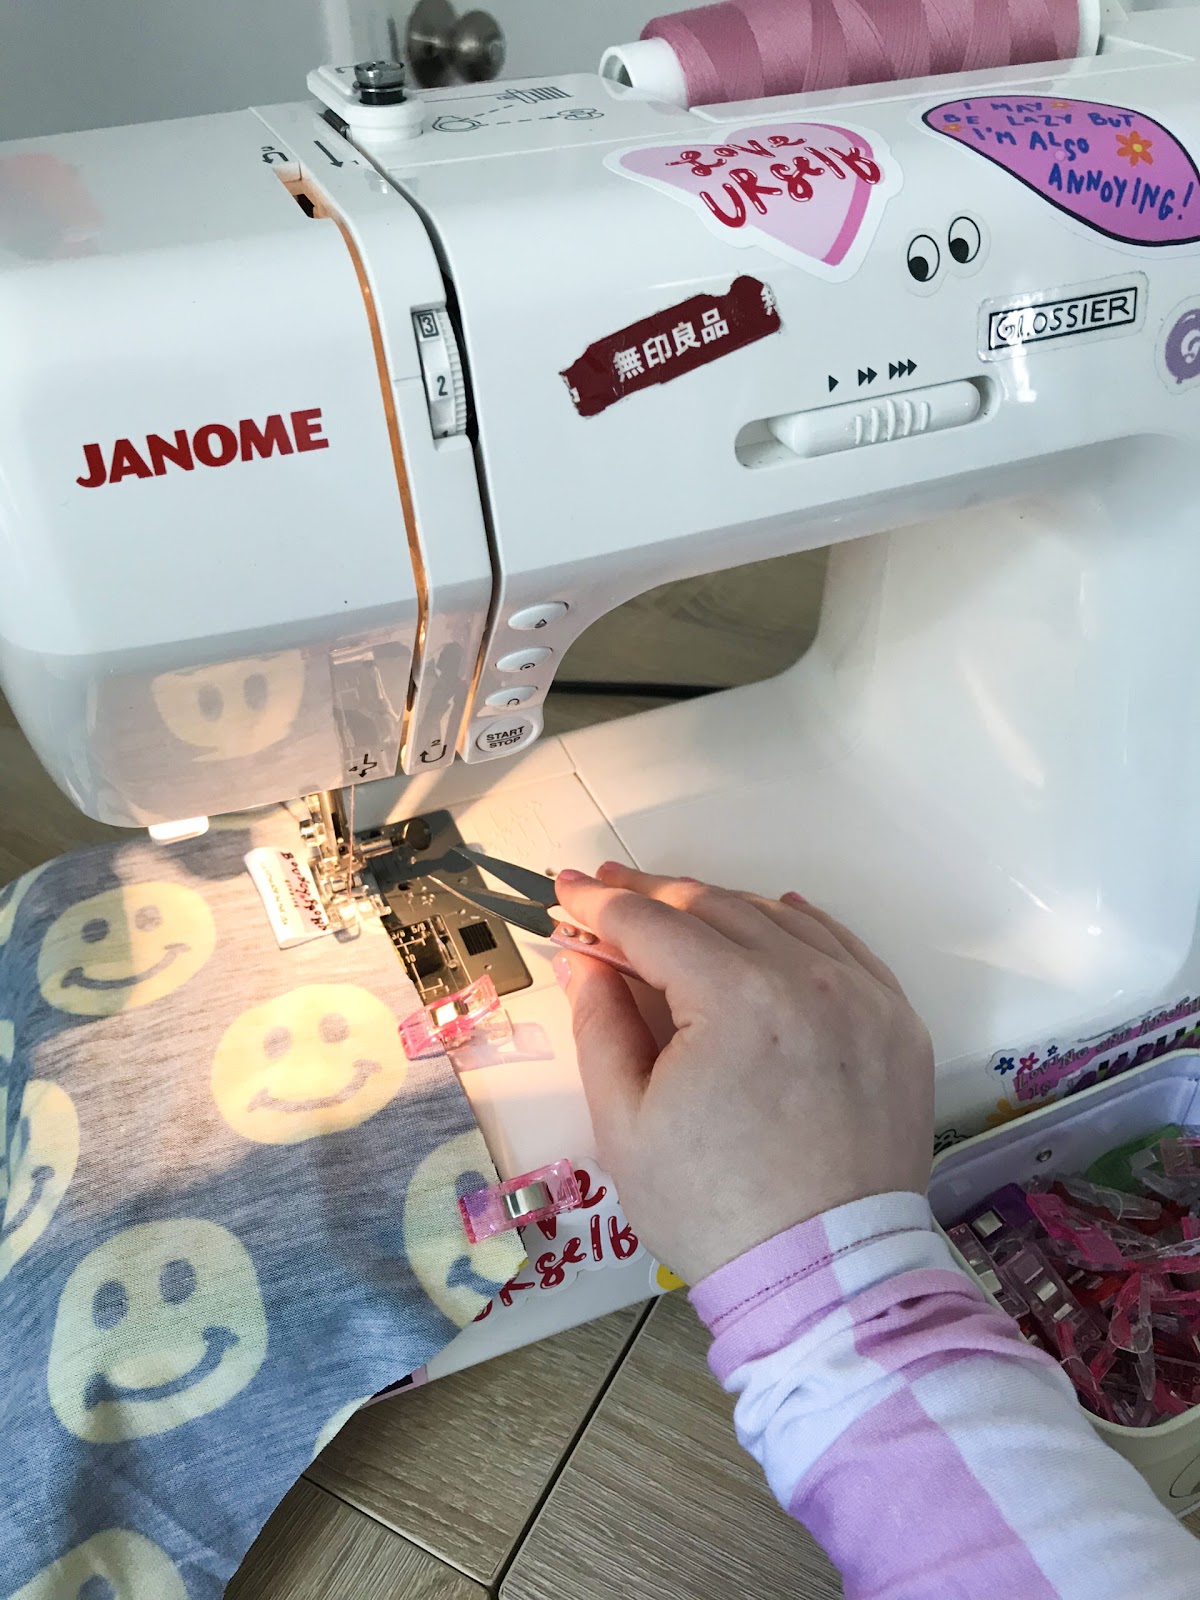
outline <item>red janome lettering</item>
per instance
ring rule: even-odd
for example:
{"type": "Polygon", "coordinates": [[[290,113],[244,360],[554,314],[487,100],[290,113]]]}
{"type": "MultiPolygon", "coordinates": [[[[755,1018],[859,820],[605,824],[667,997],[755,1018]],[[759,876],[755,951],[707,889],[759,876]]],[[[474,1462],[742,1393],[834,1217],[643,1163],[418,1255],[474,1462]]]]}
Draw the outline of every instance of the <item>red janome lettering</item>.
{"type": "Polygon", "coordinates": [[[84,445],[86,474],[75,479],[81,487],[92,489],[128,478],[144,479],[164,475],[170,466],[190,473],[197,466],[218,467],[251,460],[329,448],[329,440],[324,436],[321,408],[313,408],[269,415],[262,423],[248,417],[234,425],[210,423],[191,431],[179,428],[170,435],[150,434],[136,446],[129,438],[117,439],[106,453],[97,442],[84,445]]]}

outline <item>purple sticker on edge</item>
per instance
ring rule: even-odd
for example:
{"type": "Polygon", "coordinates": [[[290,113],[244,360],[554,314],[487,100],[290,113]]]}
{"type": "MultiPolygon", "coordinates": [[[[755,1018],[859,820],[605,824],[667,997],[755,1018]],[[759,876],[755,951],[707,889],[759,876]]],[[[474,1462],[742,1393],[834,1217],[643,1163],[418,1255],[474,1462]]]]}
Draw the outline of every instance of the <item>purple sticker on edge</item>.
{"type": "Polygon", "coordinates": [[[924,113],[925,125],[995,163],[1060,210],[1107,237],[1129,244],[1153,247],[1200,242],[1200,173],[1184,145],[1154,118],[1124,107],[1075,99],[986,97],[945,102],[924,113]]]}

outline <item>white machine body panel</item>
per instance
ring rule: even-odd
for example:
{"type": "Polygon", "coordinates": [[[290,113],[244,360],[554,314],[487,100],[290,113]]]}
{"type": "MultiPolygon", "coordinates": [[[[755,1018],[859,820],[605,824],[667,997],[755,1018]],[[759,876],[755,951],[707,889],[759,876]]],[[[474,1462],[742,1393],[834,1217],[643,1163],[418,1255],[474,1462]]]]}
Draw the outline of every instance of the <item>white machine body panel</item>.
{"type": "MultiPolygon", "coordinates": [[[[46,766],[81,808],[109,823],[151,823],[223,811],[349,780],[368,726],[378,767],[395,771],[419,622],[419,600],[367,311],[351,257],[336,224],[309,219],[280,180],[292,157],[249,112],[5,146],[0,161],[25,198],[0,223],[0,335],[6,354],[0,418],[0,674],[17,715],[46,766]]],[[[439,300],[444,292],[427,236],[408,206],[360,160],[349,169],[396,221],[389,237],[397,267],[439,300]]],[[[418,382],[410,330],[409,382],[418,382]]]]}
{"type": "MultiPolygon", "coordinates": [[[[1190,226],[1200,129],[1200,15],[1184,10],[1139,13],[1090,61],[687,113],[578,77],[425,95],[419,133],[402,139],[354,129],[358,155],[309,106],[1,149],[0,161],[53,158],[74,170],[91,204],[64,225],[53,179],[35,230],[0,232],[0,334],[14,353],[0,393],[0,680],[50,772],[92,814],[130,823],[193,816],[392,771],[352,772],[333,667],[388,655],[394,755],[406,777],[359,787],[360,826],[450,806],[468,843],[540,870],[614,857],[774,893],[797,888],[852,924],[896,969],[935,1037],[939,1127],[954,1138],[1021,1109],[1012,1071],[1155,1009],[1200,1019],[1200,757],[1190,733],[1200,692],[1193,614],[1200,578],[1193,466],[1200,443],[1200,229],[1190,226]],[[775,680],[538,744],[544,698],[571,644],[596,616],[661,582],[832,543],[818,643],[775,680]],[[289,419],[293,453],[86,487],[86,444],[278,415],[289,419]],[[452,322],[469,414],[437,410],[411,317],[444,308],[452,322]],[[274,164],[313,180],[355,244],[296,205],[274,164]],[[299,449],[292,412],[317,407],[328,449],[299,449]],[[995,155],[948,133],[947,106],[995,155]],[[835,230],[795,221],[812,202],[835,230]],[[246,704],[226,735],[217,706],[246,704]]],[[[595,1148],[546,944],[518,936],[534,985],[505,999],[513,1019],[541,1029],[544,1047],[462,1076],[503,1174],[595,1148]]],[[[651,1292],[631,1266],[467,1330],[440,1370],[651,1292]]]]}
{"type": "MultiPolygon", "coordinates": [[[[459,298],[499,573],[497,598],[475,695],[481,729],[513,686],[524,693],[505,718],[536,736],[536,713],[570,644],[599,614],[658,583],[797,549],[815,547],[1005,496],[1016,476],[1049,492],[1077,481],[1076,451],[1135,432],[1173,436],[1189,424],[1154,362],[1155,319],[1194,289],[1197,246],[1132,248],[1072,219],[1012,174],[925,125],[923,112],[972,94],[1012,97],[1012,121],[1064,142],[1078,123],[1099,142],[1084,114],[1019,108],[1071,98],[1127,106],[1161,121],[1184,147],[1200,147],[1194,68],[1141,52],[1056,67],[1032,81],[1017,70],[691,112],[641,101],[598,79],[567,77],[545,86],[563,95],[516,117],[503,100],[451,91],[427,115],[420,139],[364,145],[428,218],[459,298]],[[846,259],[837,267],[790,249],[785,196],[762,219],[727,176],[754,138],[820,141],[836,153],[857,140],[882,169],[846,259]],[[763,285],[778,313],[778,330],[667,381],[626,392],[596,415],[580,415],[564,376],[594,347],[627,330],[627,348],[599,354],[645,370],[699,297],[723,297],[746,276],[763,285]],[[1088,297],[1089,337],[1021,344],[1003,360],[981,348],[984,307],[1088,297]],[[921,239],[934,240],[939,258],[926,282],[914,278],[908,260],[921,239]],[[711,160],[710,196],[738,227],[707,217],[693,171],[711,160]],[[532,608],[554,609],[536,637],[512,624],[532,608]],[[619,169],[651,169],[650,147],[663,155],[656,182],[619,169]],[[789,446],[781,421],[807,416],[789,446]],[[847,430],[861,442],[875,449],[840,449],[847,430]]],[[[813,177],[811,205],[850,190],[852,178],[813,177]]],[[[490,755],[521,745],[506,737],[490,755]]]]}

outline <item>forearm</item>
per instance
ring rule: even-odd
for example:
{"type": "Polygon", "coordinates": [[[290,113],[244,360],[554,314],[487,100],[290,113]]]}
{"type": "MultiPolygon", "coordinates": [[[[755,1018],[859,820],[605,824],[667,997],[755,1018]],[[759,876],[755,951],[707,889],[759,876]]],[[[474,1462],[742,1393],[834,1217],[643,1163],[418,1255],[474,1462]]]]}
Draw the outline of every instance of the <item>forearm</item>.
{"type": "Polygon", "coordinates": [[[844,1206],[780,1235],[705,1279],[691,1294],[694,1306],[715,1336],[709,1362],[724,1387],[740,1395],[734,1416],[740,1441],[761,1463],[779,1502],[813,1532],[843,1572],[847,1600],[984,1600],[988,1597],[1184,1600],[1200,1590],[1200,1548],[1157,1501],[1136,1471],[1099,1439],[1078,1406],[1070,1383],[964,1275],[932,1227],[926,1202],[916,1195],[892,1194],[844,1206]]]}

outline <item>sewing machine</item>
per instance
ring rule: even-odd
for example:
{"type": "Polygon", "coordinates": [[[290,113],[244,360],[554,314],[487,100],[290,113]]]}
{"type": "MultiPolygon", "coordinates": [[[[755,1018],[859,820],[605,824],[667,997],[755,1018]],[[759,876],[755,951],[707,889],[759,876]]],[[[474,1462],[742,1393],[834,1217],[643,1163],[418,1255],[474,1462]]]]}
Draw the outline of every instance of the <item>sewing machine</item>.
{"type": "MultiPolygon", "coordinates": [[[[961,1136],[1016,1108],[1015,1079],[1130,1020],[1143,1047],[1174,1037],[1200,989],[1198,767],[1188,728],[1200,691],[1192,618],[1200,571],[1194,462],[1200,445],[1200,184],[1200,18],[1158,10],[1124,21],[1091,60],[686,112],[590,76],[399,95],[386,70],[320,69],[306,103],[0,146],[0,681],[35,750],[59,786],[91,817],[178,838],[214,815],[296,798],[330,916],[350,927],[369,896],[350,856],[345,792],[356,786],[356,837],[448,809],[462,839],[538,870],[613,857],[776,893],[793,886],[845,919],[893,964],[931,1028],[939,1061],[938,1127],[961,1136]],[[819,639],[799,664],[770,681],[551,740],[539,739],[544,700],[575,638],[612,607],[664,581],[832,544],[819,639]]],[[[462,1079],[503,1176],[593,1148],[548,944],[516,933],[517,977],[503,1000],[520,1045],[462,1079]]],[[[468,1330],[435,1366],[446,1370],[651,1293],[654,1267],[641,1256],[468,1330]]]]}

